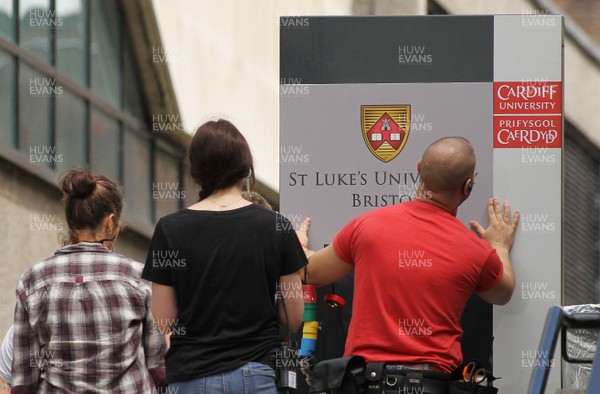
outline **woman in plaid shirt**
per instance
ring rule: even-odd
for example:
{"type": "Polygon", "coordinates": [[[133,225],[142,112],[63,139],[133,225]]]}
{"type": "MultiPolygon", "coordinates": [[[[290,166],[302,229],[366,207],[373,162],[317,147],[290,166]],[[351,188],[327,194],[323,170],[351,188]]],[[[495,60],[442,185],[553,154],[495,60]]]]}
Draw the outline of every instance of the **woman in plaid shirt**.
{"type": "Polygon", "coordinates": [[[51,257],[33,266],[21,277],[16,290],[17,302],[15,312],[12,393],[73,393],[104,392],[129,394],[159,392],[156,388],[165,386],[164,357],[166,346],[164,337],[154,326],[151,311],[151,288],[149,283],[141,278],[143,265],[112,251],[112,245],[119,233],[123,196],[116,184],[101,176],[94,176],[85,170],[71,170],[61,179],[60,186],[64,193],[66,219],[70,235],[64,246],[51,257]]]}

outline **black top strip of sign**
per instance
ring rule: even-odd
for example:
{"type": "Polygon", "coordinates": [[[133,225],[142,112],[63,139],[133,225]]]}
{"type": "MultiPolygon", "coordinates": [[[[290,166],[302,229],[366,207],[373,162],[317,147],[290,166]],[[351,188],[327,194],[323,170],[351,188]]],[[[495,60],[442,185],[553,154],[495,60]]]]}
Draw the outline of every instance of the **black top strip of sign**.
{"type": "Polygon", "coordinates": [[[280,17],[280,84],[385,83],[456,82],[493,82],[494,22],[493,16],[402,16],[280,17]]]}

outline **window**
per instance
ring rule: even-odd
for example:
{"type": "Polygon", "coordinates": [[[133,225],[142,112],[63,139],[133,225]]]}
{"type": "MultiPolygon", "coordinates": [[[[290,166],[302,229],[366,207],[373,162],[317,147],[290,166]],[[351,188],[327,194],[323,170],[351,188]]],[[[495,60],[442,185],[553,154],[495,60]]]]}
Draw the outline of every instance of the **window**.
{"type": "Polygon", "coordinates": [[[153,197],[156,202],[156,215],[157,219],[182,208],[182,205],[186,198],[186,192],[184,191],[179,178],[179,162],[174,155],[162,149],[158,149],[155,162],[155,181],[153,184],[153,197]]]}
{"type": "Polygon", "coordinates": [[[151,183],[152,175],[151,171],[140,171],[140,168],[149,169],[151,162],[151,146],[148,138],[131,130],[127,130],[125,135],[124,148],[124,181],[125,191],[127,198],[127,205],[130,211],[140,220],[152,224],[151,195],[149,192],[151,183]]]}
{"type": "Polygon", "coordinates": [[[124,52],[124,81],[123,79],[125,100],[124,110],[140,119],[146,119],[147,115],[144,110],[144,105],[141,93],[142,92],[141,85],[138,78],[138,73],[136,70],[135,63],[132,55],[133,51],[129,43],[125,45],[126,49],[124,52]]]}
{"type": "Polygon", "coordinates": [[[5,52],[0,50],[0,144],[4,144],[14,146],[16,145],[16,104],[15,99],[16,95],[15,60],[12,56],[5,52]]]}
{"type": "Polygon", "coordinates": [[[14,18],[13,1],[2,1],[0,4],[0,37],[14,42],[15,36],[15,25],[14,18]]]}
{"type": "Polygon", "coordinates": [[[90,3],[92,15],[90,60],[91,70],[91,87],[93,91],[116,107],[120,107],[120,80],[121,58],[120,19],[116,5],[115,0],[91,1],[90,3]]]}
{"type": "MultiPolygon", "coordinates": [[[[141,72],[134,51],[135,44],[129,36],[122,2],[115,0],[0,0],[0,144],[10,147],[21,153],[33,173],[38,168],[51,169],[59,175],[74,167],[90,168],[94,173],[106,176],[124,186],[128,212],[142,223],[153,224],[156,218],[179,209],[185,196],[181,182],[183,157],[182,141],[169,135],[152,132],[152,122],[140,76],[141,72]],[[159,186],[163,194],[155,194],[159,186]]],[[[165,123],[176,123],[180,114],[172,114],[165,123]]]]}
{"type": "Polygon", "coordinates": [[[55,13],[50,8],[50,0],[19,0],[19,45],[28,51],[46,62],[51,63],[51,33],[56,23],[55,13]]]}
{"type": "MultiPolygon", "coordinates": [[[[19,121],[18,146],[21,151],[28,155],[38,149],[51,149],[50,126],[50,100],[58,92],[56,84],[56,80],[45,76],[24,63],[20,61],[19,66],[19,96],[18,100],[19,114],[19,121]]],[[[36,164],[40,161],[34,161],[36,164]]]]}
{"type": "Polygon", "coordinates": [[[57,163],[56,168],[60,173],[64,173],[69,169],[75,167],[85,167],[86,159],[85,143],[86,117],[86,106],[84,100],[75,95],[67,90],[63,90],[62,94],[56,97],[56,123],[55,132],[56,150],[61,156],[57,163]]]}
{"type": "Polygon", "coordinates": [[[91,143],[90,158],[91,168],[95,173],[103,175],[114,181],[121,182],[120,171],[120,154],[119,150],[120,144],[119,125],[117,121],[98,110],[93,109],[90,122],[91,136],[91,143]]]}
{"type": "Polygon", "coordinates": [[[59,0],[56,4],[56,10],[57,18],[61,24],[60,28],[55,29],[56,39],[56,67],[61,72],[82,85],[87,85],[86,59],[87,47],[86,43],[87,31],[85,2],[81,0],[59,0]]]}

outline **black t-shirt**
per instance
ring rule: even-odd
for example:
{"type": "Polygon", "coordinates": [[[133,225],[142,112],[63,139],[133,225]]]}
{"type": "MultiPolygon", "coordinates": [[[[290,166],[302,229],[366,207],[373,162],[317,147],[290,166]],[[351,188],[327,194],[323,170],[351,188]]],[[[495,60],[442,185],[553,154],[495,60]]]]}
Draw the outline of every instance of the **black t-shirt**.
{"type": "Polygon", "coordinates": [[[166,356],[167,383],[183,382],[237,368],[248,362],[259,360],[281,342],[274,299],[279,278],[297,271],[306,264],[306,258],[290,221],[276,213],[253,204],[237,209],[219,212],[186,209],[160,219],[156,226],[142,277],[156,283],[174,287],[177,300],[178,315],[174,325],[170,348],[166,356]]]}

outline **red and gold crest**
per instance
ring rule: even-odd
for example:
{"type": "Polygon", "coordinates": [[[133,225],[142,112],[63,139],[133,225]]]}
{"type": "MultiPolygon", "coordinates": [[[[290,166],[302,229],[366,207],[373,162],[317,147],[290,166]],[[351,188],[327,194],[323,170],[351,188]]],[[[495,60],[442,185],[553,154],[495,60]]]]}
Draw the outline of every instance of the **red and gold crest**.
{"type": "Polygon", "coordinates": [[[380,106],[362,105],[361,110],[362,133],[365,142],[372,154],[380,160],[387,163],[396,157],[403,149],[407,141],[410,129],[411,109],[410,105],[400,105],[380,106]]]}

